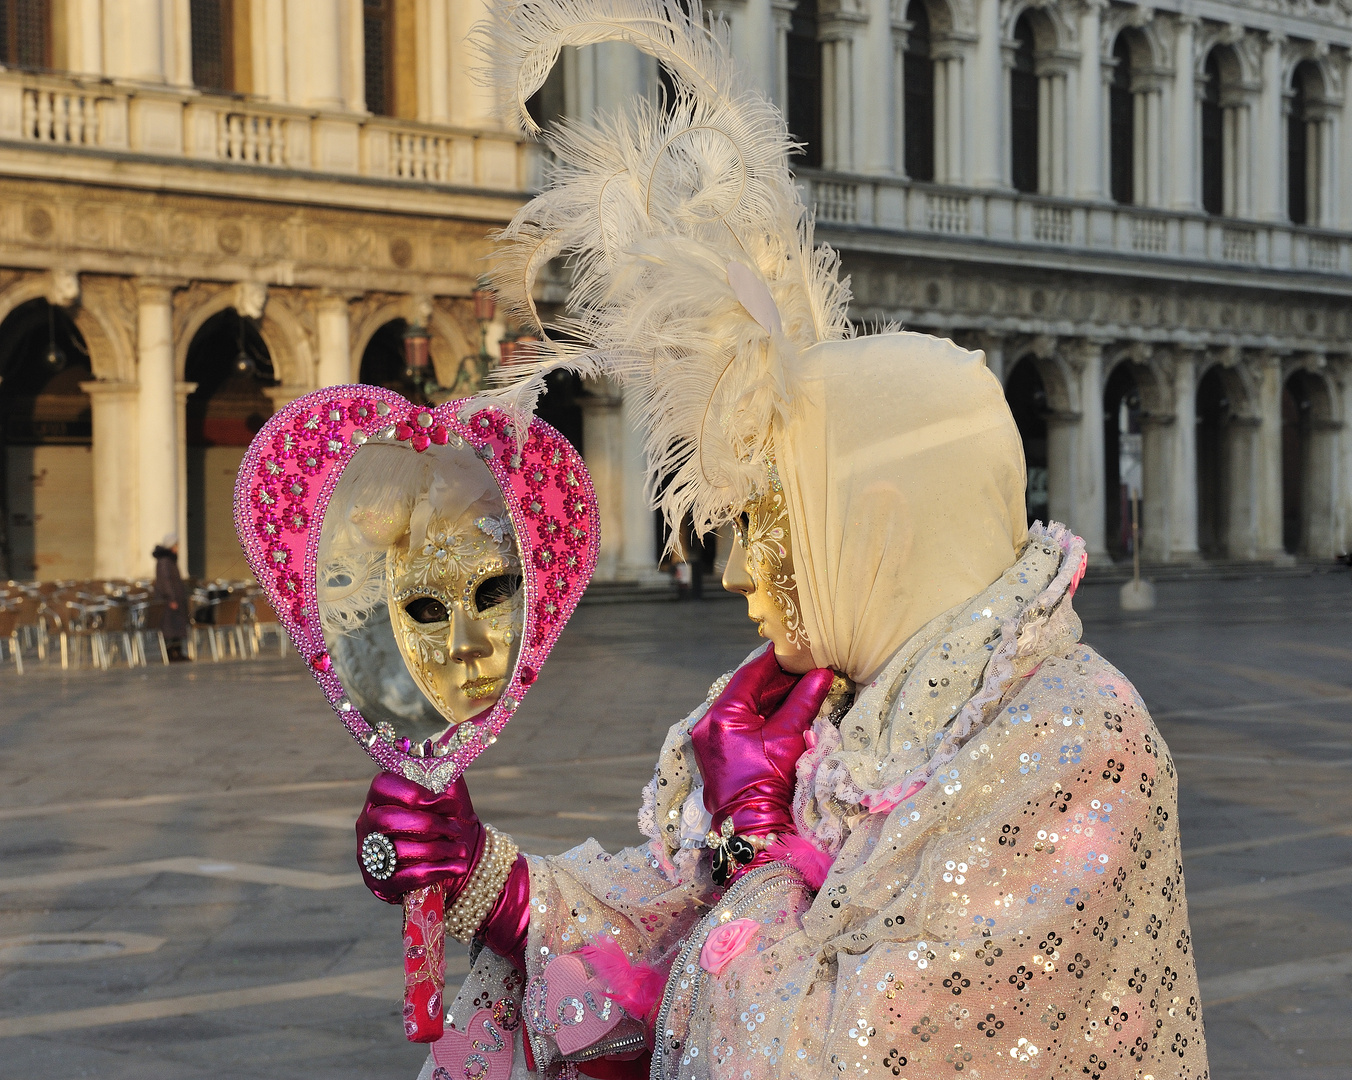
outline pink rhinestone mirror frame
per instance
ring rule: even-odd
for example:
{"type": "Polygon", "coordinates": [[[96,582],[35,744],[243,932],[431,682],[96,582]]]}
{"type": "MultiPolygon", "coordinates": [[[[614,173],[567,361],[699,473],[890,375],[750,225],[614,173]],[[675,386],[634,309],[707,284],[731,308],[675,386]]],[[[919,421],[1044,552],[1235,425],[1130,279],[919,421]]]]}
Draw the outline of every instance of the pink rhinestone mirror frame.
{"type": "Polygon", "coordinates": [[[538,418],[531,421],[525,442],[518,447],[502,410],[487,406],[461,420],[468,398],[433,407],[417,407],[392,390],[359,385],[327,388],[296,399],[270,418],[251,443],[240,469],[235,490],[235,525],[250,566],[285,629],[344,725],[382,768],[397,772],[434,791],[443,791],[495,739],[524,696],[590,580],[599,553],[599,522],[594,488],[580,456],[562,435],[538,418]],[[417,452],[458,439],[470,445],[496,478],[515,528],[522,558],[526,597],[526,622],[519,656],[510,683],[485,720],[460,726],[456,738],[435,747],[435,755],[417,756],[406,738],[387,742],[349,701],[330,660],[316,613],[316,562],[321,526],[328,500],[344,468],[360,446],[372,440],[407,443],[417,452]]]}

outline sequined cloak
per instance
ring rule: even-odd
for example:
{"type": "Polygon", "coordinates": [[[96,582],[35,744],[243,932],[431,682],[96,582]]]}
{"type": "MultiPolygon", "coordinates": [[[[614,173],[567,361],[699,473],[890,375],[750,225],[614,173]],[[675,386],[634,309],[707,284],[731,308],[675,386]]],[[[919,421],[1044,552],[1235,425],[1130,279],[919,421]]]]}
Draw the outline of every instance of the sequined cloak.
{"type": "MultiPolygon", "coordinates": [[[[1083,543],[1055,525],[1035,528],[1018,561],[983,593],[925,626],[835,723],[825,714],[814,725],[815,746],[800,763],[795,811],[801,833],[837,856],[831,874],[815,897],[791,871],[748,875],[723,897],[709,878],[707,854],[694,846],[702,829],[701,789],[687,733],[709,702],[671,728],[639,819],[650,844],[609,855],[592,840],[556,858],[533,857],[527,977],[602,933],[616,937],[636,961],[673,966],[654,1046],[653,1080],[796,1078],[1074,1077],[1078,1080],[1206,1080],[1208,1070],[1179,849],[1176,772],[1168,751],[1131,682],[1084,644],[1071,599],[1083,567],[1083,543]],[[763,923],[755,943],[716,977],[698,966],[699,941],[725,914],[763,923]]],[[[451,1011],[465,1012],[472,997],[521,996],[500,962],[484,957],[451,1011]]],[[[537,1068],[551,1076],[566,1068],[546,1035],[531,1038],[537,1068]]],[[[513,1076],[526,1075],[519,1052],[513,1076]]]]}

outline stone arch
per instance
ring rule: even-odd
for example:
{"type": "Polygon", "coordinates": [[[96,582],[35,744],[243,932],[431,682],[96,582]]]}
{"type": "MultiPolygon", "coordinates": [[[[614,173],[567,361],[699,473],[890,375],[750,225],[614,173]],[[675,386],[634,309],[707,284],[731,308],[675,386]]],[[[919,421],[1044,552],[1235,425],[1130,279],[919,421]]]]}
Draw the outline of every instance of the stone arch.
{"type": "Polygon", "coordinates": [[[1223,84],[1227,87],[1257,87],[1261,82],[1261,60],[1254,41],[1240,25],[1221,26],[1199,32],[1194,53],[1194,75],[1199,80],[1205,79],[1207,62],[1214,56],[1220,68],[1223,84]]]}
{"type": "Polygon", "coordinates": [[[298,316],[289,308],[280,294],[269,295],[253,283],[227,284],[197,282],[180,294],[175,323],[175,369],[177,379],[183,381],[189,347],[196,335],[207,321],[227,308],[234,308],[246,314],[261,307],[262,311],[258,326],[271,358],[275,375],[282,386],[295,396],[313,387],[315,383],[314,358],[308,335],[298,316]]]}
{"type": "Polygon", "coordinates": [[[1005,9],[1002,29],[1005,42],[1013,41],[1019,20],[1027,16],[1034,35],[1034,44],[1039,56],[1049,55],[1057,51],[1074,47],[1077,39],[1076,29],[1060,5],[1049,3],[1045,2],[1012,3],[1005,9]]]}
{"type": "Polygon", "coordinates": [[[931,32],[937,37],[943,38],[958,33],[963,33],[968,29],[967,24],[971,16],[970,9],[946,0],[908,0],[901,6],[907,11],[912,3],[918,2],[924,7],[929,20],[931,32]]]}
{"type": "MultiPolygon", "coordinates": [[[[0,323],[22,304],[41,298],[67,310],[83,338],[89,353],[91,371],[95,379],[108,381],[135,380],[135,355],[125,315],[121,319],[112,309],[105,282],[99,279],[81,281],[74,273],[54,271],[49,273],[25,275],[0,292],[0,323]]],[[[106,283],[116,288],[119,283],[116,279],[106,283]]]]}
{"type": "Polygon", "coordinates": [[[380,328],[398,319],[427,326],[429,334],[429,352],[440,383],[444,386],[453,385],[463,357],[478,350],[467,337],[449,304],[463,303],[458,299],[429,301],[422,297],[408,295],[389,299],[364,313],[353,328],[349,364],[349,378],[355,383],[359,380],[363,356],[372,338],[380,328]]]}

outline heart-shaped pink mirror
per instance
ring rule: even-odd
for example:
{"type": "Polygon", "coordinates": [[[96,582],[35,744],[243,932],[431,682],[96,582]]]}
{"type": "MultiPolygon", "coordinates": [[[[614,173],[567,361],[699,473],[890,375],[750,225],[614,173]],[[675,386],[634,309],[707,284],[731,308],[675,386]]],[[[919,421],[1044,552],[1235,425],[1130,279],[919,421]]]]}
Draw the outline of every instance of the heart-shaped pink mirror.
{"type": "Polygon", "coordinates": [[[418,407],[392,391],[366,385],[320,390],[295,400],[272,417],[253,440],[240,469],[235,496],[235,524],[250,565],[294,643],[347,728],[379,764],[437,792],[446,789],[499,733],[529,688],[594,571],[599,547],[597,508],[590,477],[572,444],[543,421],[532,419],[525,440],[517,441],[503,412],[489,405],[462,416],[474,403],[466,398],[434,407],[418,407]]]}

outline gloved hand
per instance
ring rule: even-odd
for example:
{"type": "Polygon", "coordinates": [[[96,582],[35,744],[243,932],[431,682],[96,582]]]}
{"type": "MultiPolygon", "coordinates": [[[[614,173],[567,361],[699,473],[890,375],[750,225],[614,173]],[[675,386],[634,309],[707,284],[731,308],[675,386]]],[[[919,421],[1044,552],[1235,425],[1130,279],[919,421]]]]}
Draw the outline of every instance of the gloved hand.
{"type": "Polygon", "coordinates": [[[729,817],[738,836],[763,836],[769,833],[793,833],[792,805],[796,763],[806,749],[803,732],[814,722],[834,678],[831,669],[816,669],[800,677],[783,672],[770,648],[737,671],[725,689],[690,731],[695,754],[704,783],[703,803],[712,816],[716,832],[729,817]]]}
{"type": "MultiPolygon", "coordinates": [[[[356,823],[359,867],[368,890],[387,903],[400,903],[404,894],[433,884],[442,883],[447,910],[452,906],[465,887],[483,853],[486,832],[473,807],[463,776],[439,795],[397,774],[381,771],[372,782],[366,803],[356,823]],[[381,833],[391,840],[396,850],[395,871],[388,879],[376,880],[361,865],[360,850],[362,841],[371,833],[381,833]]],[[[529,881],[525,858],[519,855],[494,908],[478,930],[488,947],[503,956],[519,958],[524,946],[529,907],[529,881]]]]}

